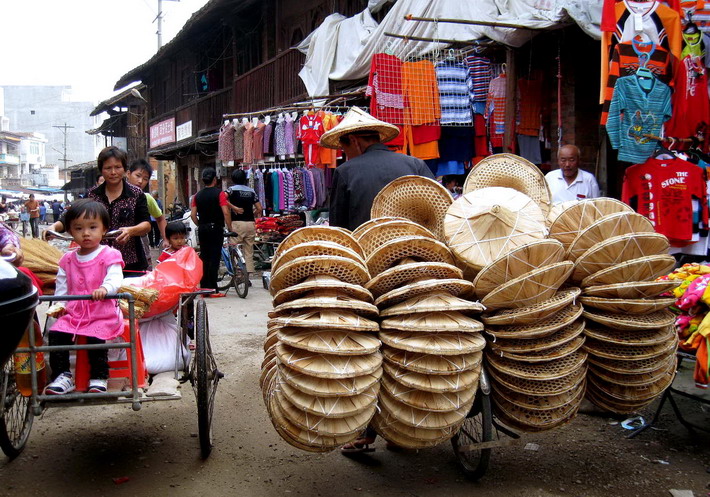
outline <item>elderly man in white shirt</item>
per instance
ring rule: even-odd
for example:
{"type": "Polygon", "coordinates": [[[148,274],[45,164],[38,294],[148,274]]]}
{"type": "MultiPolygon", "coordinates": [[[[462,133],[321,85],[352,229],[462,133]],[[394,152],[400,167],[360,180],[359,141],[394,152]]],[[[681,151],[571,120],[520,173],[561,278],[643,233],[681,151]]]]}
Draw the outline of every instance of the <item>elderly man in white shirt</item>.
{"type": "Polygon", "coordinates": [[[586,171],[579,169],[579,161],[580,153],[579,148],[574,145],[564,145],[559,149],[558,156],[559,169],[553,170],[546,174],[545,178],[552,194],[552,202],[557,203],[574,200],[580,200],[599,197],[599,187],[594,175],[586,171]]]}

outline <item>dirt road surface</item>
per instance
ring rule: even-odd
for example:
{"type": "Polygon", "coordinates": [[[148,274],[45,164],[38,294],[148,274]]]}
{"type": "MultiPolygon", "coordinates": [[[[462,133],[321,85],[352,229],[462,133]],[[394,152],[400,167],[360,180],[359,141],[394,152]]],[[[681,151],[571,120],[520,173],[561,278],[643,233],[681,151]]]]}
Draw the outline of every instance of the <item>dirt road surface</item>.
{"type": "MultiPolygon", "coordinates": [[[[206,462],[199,458],[196,409],[192,389],[184,384],[182,401],[148,404],[135,413],[127,405],[47,410],[35,423],[28,445],[22,455],[10,463],[0,452],[0,496],[277,496],[503,496],[549,497],[566,496],[669,496],[669,489],[691,489],[695,496],[710,496],[710,435],[691,435],[677,422],[668,406],[657,428],[629,441],[618,421],[605,416],[579,415],[570,425],[547,433],[526,435],[515,445],[494,450],[488,474],[478,483],[467,481],[459,470],[449,443],[425,451],[389,452],[380,438],[375,453],[353,460],[335,452],[322,455],[303,452],[285,443],[271,426],[258,388],[259,368],[263,355],[262,344],[270,301],[268,292],[255,285],[245,301],[231,293],[224,299],[209,299],[211,337],[220,369],[226,374],[218,391],[214,423],[215,448],[206,462]]],[[[697,421],[708,424],[708,414],[686,401],[680,405],[697,421]]],[[[655,408],[655,403],[642,414],[650,418],[655,408]]]]}

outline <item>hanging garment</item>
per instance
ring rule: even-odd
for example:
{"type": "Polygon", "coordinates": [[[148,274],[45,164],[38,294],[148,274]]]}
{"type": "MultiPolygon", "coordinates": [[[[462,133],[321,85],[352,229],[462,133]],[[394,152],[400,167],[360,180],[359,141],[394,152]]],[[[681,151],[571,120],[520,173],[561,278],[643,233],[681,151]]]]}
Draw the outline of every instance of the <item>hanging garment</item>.
{"type": "Polygon", "coordinates": [[[273,150],[272,140],[274,124],[270,123],[266,124],[263,133],[263,148],[262,150],[263,154],[267,154],[271,155],[273,150]]]}
{"type": "Polygon", "coordinates": [[[320,153],[319,140],[323,133],[323,118],[312,112],[300,118],[299,125],[299,138],[303,145],[304,159],[308,167],[313,167],[320,163],[320,153]]]}
{"type": "Polygon", "coordinates": [[[543,84],[542,77],[534,77],[530,79],[522,78],[518,79],[519,97],[519,124],[516,131],[520,135],[525,135],[537,138],[540,133],[542,118],[542,110],[543,94],[542,90],[543,84]]]}
{"type": "Polygon", "coordinates": [[[619,151],[618,160],[635,163],[642,163],[651,156],[656,146],[656,141],[643,135],[659,136],[664,122],[671,118],[671,110],[670,87],[653,77],[647,82],[651,87],[647,90],[642,87],[642,80],[637,76],[626,76],[618,79],[616,83],[608,117],[607,128],[611,146],[619,151]]]}
{"type": "Polygon", "coordinates": [[[705,47],[703,41],[703,34],[699,31],[695,33],[682,33],[683,45],[683,49],[681,53],[681,59],[690,56],[694,56],[699,58],[703,58],[705,54],[705,47]]]}
{"type": "Polygon", "coordinates": [[[503,137],[505,130],[505,109],[507,80],[505,72],[491,81],[487,98],[485,115],[488,121],[492,147],[502,147],[503,143],[503,137]]]}
{"type": "Polygon", "coordinates": [[[274,155],[279,156],[285,156],[287,153],[286,147],[285,132],[285,120],[281,120],[276,122],[274,133],[274,155]]]}
{"type": "Polygon", "coordinates": [[[244,126],[244,153],[243,162],[246,164],[250,164],[254,162],[254,149],[253,145],[254,141],[254,125],[250,122],[244,126]]]}
{"type": "Polygon", "coordinates": [[[442,61],[436,63],[435,67],[440,104],[441,114],[440,122],[442,125],[451,124],[466,124],[470,125],[472,122],[472,115],[467,82],[468,70],[464,64],[454,61],[442,61]]]}
{"type": "Polygon", "coordinates": [[[233,126],[235,130],[234,137],[234,153],[235,161],[239,161],[243,160],[244,156],[244,126],[240,122],[233,126]]]}
{"type": "Polygon", "coordinates": [[[405,124],[416,126],[431,123],[438,123],[441,113],[435,69],[433,63],[427,59],[415,62],[403,62],[402,67],[402,86],[407,105],[405,109],[404,120],[405,124]]]}
{"type": "MultiPolygon", "coordinates": [[[[320,147],[320,164],[332,168],[336,167],[337,155],[337,151],[335,150],[324,147],[320,147]]],[[[329,112],[320,111],[318,114],[321,116],[323,124],[323,132],[326,132],[335,127],[339,123],[337,116],[329,112]]]]}
{"type": "Polygon", "coordinates": [[[404,106],[404,101],[402,81],[402,61],[395,56],[383,53],[373,55],[366,93],[371,99],[370,112],[372,116],[384,121],[395,124],[402,124],[404,116],[403,112],[404,106]]]}
{"type": "Polygon", "coordinates": [[[541,150],[541,143],[538,136],[533,136],[517,134],[519,155],[536,165],[540,165],[542,163],[541,150]]]}
{"type": "Polygon", "coordinates": [[[234,139],[235,129],[231,122],[223,125],[220,129],[218,140],[218,152],[217,159],[225,162],[235,160],[234,147],[234,139]]]}
{"type": "Polygon", "coordinates": [[[284,137],[286,155],[292,155],[296,153],[296,148],[294,140],[294,121],[288,113],[285,118],[284,137]]]}
{"type": "Polygon", "coordinates": [[[699,130],[704,131],[710,123],[710,101],[708,97],[708,81],[702,57],[688,56],[681,61],[680,68],[676,75],[675,91],[672,98],[673,116],[666,126],[666,135],[675,137],[686,138],[697,136],[699,130]]]}
{"type": "Polygon", "coordinates": [[[465,61],[468,68],[467,84],[469,91],[469,95],[471,103],[481,102],[485,103],[486,101],[491,79],[491,61],[486,57],[475,55],[466,57],[465,61]]]}
{"type": "Polygon", "coordinates": [[[254,126],[252,141],[252,157],[254,162],[263,161],[264,157],[264,153],[263,149],[264,145],[264,131],[266,126],[263,122],[259,121],[255,127],[254,126]]]}

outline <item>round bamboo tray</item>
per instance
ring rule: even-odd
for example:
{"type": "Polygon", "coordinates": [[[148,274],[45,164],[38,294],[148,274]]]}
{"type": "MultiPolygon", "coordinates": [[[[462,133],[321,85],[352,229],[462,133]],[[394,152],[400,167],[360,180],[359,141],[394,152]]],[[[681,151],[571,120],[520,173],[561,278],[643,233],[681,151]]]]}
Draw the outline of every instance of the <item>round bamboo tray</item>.
{"type": "Polygon", "coordinates": [[[462,299],[443,292],[436,292],[431,294],[414,297],[403,302],[387,308],[380,312],[380,317],[400,316],[407,315],[446,311],[455,311],[469,314],[480,313],[486,308],[480,303],[462,299]]]}
{"type": "Polygon", "coordinates": [[[502,385],[506,388],[520,394],[542,397],[561,395],[574,390],[584,383],[587,372],[587,366],[582,366],[574,370],[570,373],[562,377],[548,380],[543,380],[522,378],[504,373],[492,367],[487,369],[494,383],[494,390],[497,385],[502,385]]]}
{"type": "Polygon", "coordinates": [[[581,292],[579,288],[568,288],[557,292],[554,296],[542,302],[527,307],[501,310],[493,314],[486,314],[482,316],[483,322],[488,325],[524,325],[534,323],[538,323],[551,317],[562,310],[571,306],[573,310],[567,310],[570,312],[576,312],[581,309],[581,306],[575,305],[573,303],[581,292]]]}
{"type": "Polygon", "coordinates": [[[443,241],[443,222],[445,213],[453,201],[451,195],[446,188],[434,180],[419,175],[409,175],[395,179],[383,188],[376,196],[372,203],[371,214],[372,218],[391,216],[406,218],[429,229],[438,239],[443,241]]]}
{"type": "Polygon", "coordinates": [[[569,375],[575,370],[583,367],[587,358],[587,353],[579,350],[561,359],[540,363],[525,363],[500,357],[487,351],[485,356],[490,366],[503,373],[525,379],[551,380],[564,377],[569,375]]]}
{"type": "Polygon", "coordinates": [[[417,280],[426,279],[463,279],[463,272],[455,266],[450,264],[437,262],[406,262],[390,268],[379,274],[374,276],[365,286],[376,298],[399,287],[417,280]]]}
{"type": "Polygon", "coordinates": [[[399,447],[410,449],[422,449],[435,446],[451,438],[458,432],[461,423],[454,424],[453,426],[443,429],[429,429],[409,426],[399,421],[388,412],[383,410],[372,419],[372,426],[381,437],[399,447]]]}
{"type": "Polygon", "coordinates": [[[407,387],[427,392],[441,393],[458,392],[469,390],[475,391],[477,387],[480,374],[480,368],[470,370],[452,374],[442,375],[434,375],[415,372],[385,361],[383,364],[384,371],[392,378],[399,383],[407,387]]]}
{"type": "Polygon", "coordinates": [[[536,411],[524,408],[510,402],[494,394],[493,399],[493,404],[494,412],[501,422],[516,430],[527,432],[539,432],[549,430],[564,425],[573,419],[577,412],[584,395],[584,389],[580,389],[577,396],[566,405],[559,408],[536,411]]]}
{"type": "Polygon", "coordinates": [[[478,321],[468,317],[457,311],[445,311],[441,310],[437,312],[421,313],[402,315],[398,315],[384,319],[380,324],[380,330],[393,330],[434,333],[443,332],[448,332],[471,333],[483,331],[483,324],[478,321]]]}
{"type": "Polygon", "coordinates": [[[525,338],[501,338],[496,336],[494,341],[489,342],[491,350],[495,352],[499,351],[511,353],[523,353],[544,351],[565,344],[578,337],[585,331],[585,324],[584,320],[577,320],[571,324],[551,333],[543,337],[525,338]]]}
{"type": "Polygon", "coordinates": [[[629,345],[600,341],[590,338],[587,339],[584,345],[585,350],[591,355],[605,359],[615,360],[634,361],[659,357],[664,357],[670,351],[675,351],[677,348],[677,338],[671,341],[654,345],[629,345]]]}
{"type": "Polygon", "coordinates": [[[579,233],[603,217],[618,213],[625,212],[634,213],[633,209],[629,206],[615,199],[602,197],[602,198],[587,199],[575,203],[567,209],[562,212],[552,223],[549,230],[549,237],[560,241],[567,250],[579,233]]]}
{"type": "Polygon", "coordinates": [[[373,226],[383,223],[396,220],[407,220],[401,217],[388,216],[384,217],[375,218],[368,220],[352,231],[352,235],[355,239],[359,241],[361,235],[367,230],[373,226]]]}
{"type": "Polygon", "coordinates": [[[652,346],[671,342],[675,340],[675,331],[673,326],[668,326],[656,329],[636,330],[620,330],[591,324],[587,324],[584,331],[585,335],[598,341],[624,345],[652,346]]]}
{"type": "Polygon", "coordinates": [[[316,310],[303,313],[297,313],[287,316],[273,318],[270,322],[277,325],[303,328],[320,329],[336,329],[350,331],[354,331],[377,332],[380,328],[376,322],[366,319],[348,311],[316,310]]]}
{"type": "Polygon", "coordinates": [[[411,258],[423,262],[439,262],[453,265],[455,261],[449,249],[442,243],[435,239],[421,236],[406,236],[389,241],[380,246],[372,253],[369,256],[366,263],[371,275],[377,275],[394,266],[404,259],[411,258]]]}
{"type": "Polygon", "coordinates": [[[356,299],[346,294],[342,294],[336,290],[331,290],[327,291],[317,291],[298,299],[283,303],[276,307],[269,313],[269,317],[277,317],[297,311],[324,309],[346,310],[368,318],[376,318],[379,314],[379,310],[373,304],[356,299]]]}
{"type": "Polygon", "coordinates": [[[612,398],[623,401],[639,402],[652,400],[659,396],[667,388],[671,385],[675,375],[675,367],[655,382],[644,386],[636,386],[620,385],[601,381],[593,375],[588,376],[589,382],[594,384],[597,390],[602,391],[612,398]]]}
{"type": "Polygon", "coordinates": [[[666,309],[675,303],[676,299],[672,298],[640,299],[615,299],[595,297],[581,296],[579,300],[586,307],[597,309],[609,312],[633,314],[645,314],[666,309]]]}
{"type": "Polygon", "coordinates": [[[411,298],[436,292],[445,292],[455,296],[460,296],[465,297],[471,294],[473,290],[473,284],[468,281],[460,279],[430,279],[414,282],[393,290],[382,295],[375,300],[375,304],[381,309],[387,308],[405,301],[411,298]]]}
{"type": "Polygon", "coordinates": [[[302,243],[280,253],[279,259],[274,259],[271,265],[272,272],[276,272],[281,266],[300,257],[325,256],[335,256],[349,258],[358,263],[364,265],[364,259],[356,252],[338,243],[323,241],[310,242],[302,243]]]}
{"type": "Polygon", "coordinates": [[[342,228],[326,226],[310,226],[296,229],[284,239],[278,246],[273,260],[277,260],[281,255],[284,252],[299,244],[311,242],[331,242],[342,245],[357,253],[364,260],[364,254],[362,249],[349,230],[342,228]]]}
{"type": "Polygon", "coordinates": [[[335,290],[340,294],[344,294],[364,302],[372,303],[374,300],[372,293],[358,284],[353,284],[344,282],[332,276],[322,275],[314,275],[307,278],[301,283],[292,286],[279,291],[275,295],[272,302],[275,307],[309,293],[314,292],[330,290],[335,290]]]}
{"type": "Polygon", "coordinates": [[[649,219],[642,215],[631,212],[621,212],[601,218],[588,227],[582,230],[570,245],[567,254],[569,260],[575,261],[582,255],[594,246],[599,243],[624,234],[654,233],[655,231],[649,219]]]}
{"type": "Polygon", "coordinates": [[[419,353],[402,350],[383,345],[381,351],[386,362],[390,364],[416,373],[420,373],[424,375],[448,375],[472,371],[479,371],[482,361],[482,351],[458,355],[438,355],[427,353],[419,353]]]}
{"type": "Polygon", "coordinates": [[[377,400],[377,396],[380,386],[376,384],[369,390],[359,395],[322,398],[303,393],[295,389],[285,382],[281,382],[277,388],[285,397],[289,401],[300,410],[312,415],[333,418],[343,418],[355,416],[373,406],[376,406],[377,400]]]}
{"type": "Polygon", "coordinates": [[[286,327],[279,330],[278,338],[280,342],[295,348],[318,353],[348,356],[366,355],[379,351],[381,343],[375,335],[355,331],[293,328],[286,327]]]}
{"type": "Polygon", "coordinates": [[[371,390],[381,379],[383,372],[382,368],[377,369],[373,373],[349,378],[339,378],[335,379],[314,377],[291,369],[285,365],[279,364],[278,369],[281,379],[295,389],[307,394],[318,397],[335,397],[359,395],[371,390]]]}
{"type": "Polygon", "coordinates": [[[666,375],[672,374],[676,367],[676,358],[672,356],[665,362],[664,362],[655,370],[649,373],[633,374],[624,374],[612,372],[592,364],[589,367],[589,374],[598,378],[600,382],[628,386],[640,387],[655,383],[661,380],[666,375]]]}
{"type": "Polygon", "coordinates": [[[466,405],[457,411],[441,412],[437,412],[427,411],[409,406],[398,401],[389,394],[385,389],[381,389],[379,396],[379,404],[382,411],[388,413],[398,421],[406,425],[418,428],[435,429],[445,429],[459,424],[466,416],[470,410],[471,405],[466,405]]]}
{"type": "Polygon", "coordinates": [[[275,296],[279,291],[302,282],[313,275],[325,275],[334,277],[346,283],[362,286],[369,280],[370,276],[365,266],[348,258],[335,256],[313,256],[311,257],[300,257],[289,262],[280,267],[278,271],[273,273],[270,285],[270,293],[275,296]]]}
{"type": "Polygon", "coordinates": [[[544,396],[524,394],[517,392],[506,387],[502,384],[494,382],[492,389],[495,395],[510,403],[518,406],[524,409],[528,409],[532,411],[541,411],[560,408],[565,406],[579,397],[586,385],[583,380],[578,386],[566,392],[556,395],[544,396]]]}
{"type": "Polygon", "coordinates": [[[570,341],[541,351],[509,352],[498,349],[491,348],[491,353],[501,357],[521,362],[532,363],[540,363],[562,359],[567,356],[575,352],[581,348],[585,341],[584,337],[577,337],[570,341]]]}
{"type": "Polygon", "coordinates": [[[290,347],[280,343],[275,349],[279,362],[298,372],[312,376],[330,379],[352,378],[374,373],[381,368],[382,356],[378,353],[361,356],[339,356],[314,353],[290,347]]]}
{"type": "Polygon", "coordinates": [[[602,409],[620,415],[629,415],[639,411],[654,401],[654,400],[638,402],[622,402],[612,398],[597,389],[590,381],[587,386],[586,396],[593,404],[602,409]]]}
{"type": "Polygon", "coordinates": [[[388,242],[402,237],[417,236],[433,239],[435,238],[434,234],[430,231],[422,226],[406,219],[400,220],[392,220],[376,224],[363,231],[358,239],[367,258],[380,247],[388,242]]]}
{"type": "Polygon", "coordinates": [[[634,259],[606,268],[583,279],[581,283],[582,287],[605,285],[623,282],[636,281],[652,280],[673,270],[676,264],[675,258],[670,255],[655,255],[634,259]]]}
{"type": "Polygon", "coordinates": [[[607,285],[591,286],[583,289],[583,295],[604,298],[621,298],[625,299],[654,298],[660,295],[671,291],[682,283],[676,279],[669,281],[636,281],[619,283],[607,285]]]}
{"type": "Polygon", "coordinates": [[[643,315],[634,315],[620,314],[601,311],[594,311],[585,309],[583,313],[584,317],[590,320],[613,329],[626,330],[642,330],[654,328],[661,328],[674,325],[675,320],[675,315],[671,312],[667,310],[658,311],[643,315]]]}
{"type": "Polygon", "coordinates": [[[404,331],[386,331],[384,330],[380,332],[380,339],[384,344],[397,349],[420,353],[427,353],[439,355],[457,355],[468,354],[480,351],[485,347],[485,340],[479,333],[459,333],[455,332],[433,333],[415,333],[404,331]]]}
{"type": "Polygon", "coordinates": [[[665,364],[671,357],[675,357],[675,351],[669,351],[666,354],[641,360],[629,360],[607,359],[592,355],[588,358],[590,364],[614,373],[627,374],[636,374],[651,373],[658,370],[661,364],[665,364]]]}
{"type": "Polygon", "coordinates": [[[426,411],[435,412],[449,412],[458,410],[467,405],[471,406],[476,392],[474,389],[469,389],[458,392],[430,392],[416,389],[402,385],[385,373],[382,378],[381,384],[383,389],[395,399],[405,405],[426,411]]]}

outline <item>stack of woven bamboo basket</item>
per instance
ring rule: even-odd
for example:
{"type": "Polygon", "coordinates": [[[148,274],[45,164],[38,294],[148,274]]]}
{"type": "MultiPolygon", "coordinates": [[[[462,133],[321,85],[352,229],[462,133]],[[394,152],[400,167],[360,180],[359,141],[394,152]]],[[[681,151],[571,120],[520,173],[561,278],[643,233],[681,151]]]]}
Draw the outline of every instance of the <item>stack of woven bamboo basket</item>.
{"type": "Polygon", "coordinates": [[[674,315],[667,309],[675,299],[658,297],[677,283],[653,281],[659,276],[668,273],[675,265],[675,259],[668,254],[669,243],[666,237],[656,232],[648,219],[633,212],[627,205],[609,198],[583,200],[565,210],[550,225],[550,236],[560,241],[567,249],[567,258],[575,264],[570,280],[582,288],[584,294],[580,298],[587,319],[585,348],[589,354],[589,367],[587,397],[598,406],[610,411],[623,414],[631,413],[648,404],[671,384],[675,370],[675,355],[677,340],[673,327],[674,315]]]}
{"type": "Polygon", "coordinates": [[[327,451],[356,439],[369,423],[377,409],[377,399],[382,373],[382,359],[377,331],[377,307],[372,304],[372,294],[362,286],[370,280],[360,245],[347,230],[324,227],[307,227],[294,232],[282,242],[274,258],[271,285],[274,309],[270,314],[267,337],[264,345],[265,357],[262,366],[261,385],[266,405],[276,430],[291,445],[308,451],[319,452],[327,451]]]}

